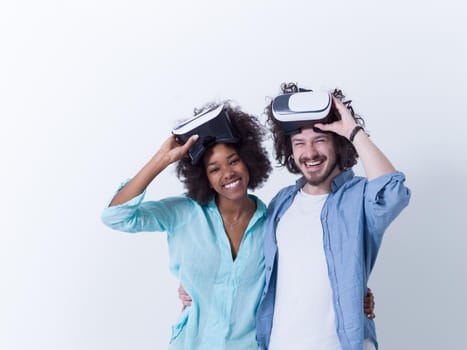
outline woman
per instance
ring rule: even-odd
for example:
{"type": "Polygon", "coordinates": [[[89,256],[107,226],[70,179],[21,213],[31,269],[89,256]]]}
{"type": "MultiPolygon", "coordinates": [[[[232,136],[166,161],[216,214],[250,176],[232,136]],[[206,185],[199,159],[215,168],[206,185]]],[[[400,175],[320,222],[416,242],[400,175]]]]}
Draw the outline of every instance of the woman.
{"type": "Polygon", "coordinates": [[[186,155],[192,146],[196,144],[199,136],[193,135],[181,146],[174,136],[169,137],[151,159],[130,181],[123,185],[105,209],[102,217],[105,224],[115,229],[128,232],[153,231],[167,231],[171,270],[181,282],[194,301],[192,305],[183,311],[177,324],[173,326],[169,348],[174,349],[257,349],[255,326],[255,313],[264,284],[263,231],[267,207],[256,197],[247,193],[248,189],[255,189],[262,185],[271,171],[271,165],[266,151],[262,145],[264,131],[256,118],[243,112],[229,103],[224,103],[223,116],[229,123],[234,138],[227,143],[203,142],[204,153],[199,161],[194,163],[186,155]],[[157,201],[143,201],[145,189],[166,167],[177,161],[177,174],[186,187],[187,195],[168,198],[157,201]]]}

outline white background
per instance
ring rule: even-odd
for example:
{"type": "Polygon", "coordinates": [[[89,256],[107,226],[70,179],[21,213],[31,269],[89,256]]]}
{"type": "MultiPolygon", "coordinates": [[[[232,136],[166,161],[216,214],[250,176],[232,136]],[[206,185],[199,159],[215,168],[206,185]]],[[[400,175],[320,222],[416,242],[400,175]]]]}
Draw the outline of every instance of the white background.
{"type": "MultiPolygon", "coordinates": [[[[388,230],[370,285],[376,294],[377,328],[382,349],[466,349],[467,305],[465,203],[466,196],[466,93],[467,31],[463,1],[265,1],[130,1],[126,0],[38,1],[7,0],[0,5],[0,179],[2,185],[0,203],[0,350],[49,349],[83,350],[106,349],[165,349],[172,324],[180,307],[176,294],[177,281],[169,274],[165,234],[128,235],[109,230],[100,221],[101,211],[121,180],[132,176],[158,148],[177,120],[191,115],[192,109],[212,100],[233,99],[247,111],[260,115],[268,97],[277,94],[282,81],[297,81],[313,89],[342,88],[353,101],[356,111],[364,116],[372,138],[406,176],[413,193],[410,205],[388,230]]],[[[148,197],[155,198],[183,192],[172,168],[167,170],[149,190],[148,197]]],[[[285,171],[275,171],[269,183],[257,193],[267,202],[280,187],[295,180],[285,171]]]]}

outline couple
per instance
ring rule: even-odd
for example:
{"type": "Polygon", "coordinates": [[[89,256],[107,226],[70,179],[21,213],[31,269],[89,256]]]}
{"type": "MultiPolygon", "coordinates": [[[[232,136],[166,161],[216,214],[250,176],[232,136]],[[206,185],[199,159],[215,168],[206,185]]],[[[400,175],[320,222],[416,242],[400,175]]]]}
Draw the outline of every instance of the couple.
{"type": "MultiPolygon", "coordinates": [[[[367,290],[367,281],[375,260],[385,229],[407,204],[410,196],[409,190],[404,186],[404,175],[396,171],[389,161],[369,139],[349,105],[342,102],[344,96],[335,90],[332,99],[332,107],[326,117],[318,120],[306,113],[282,117],[273,114],[272,103],[267,109],[275,146],[276,159],[290,171],[304,175],[295,184],[280,191],[266,208],[262,200],[246,192],[262,185],[272,169],[262,142],[265,134],[257,119],[226,103],[218,114],[212,118],[213,109],[183,126],[178,138],[170,136],[144,167],[128,182],[122,185],[103,213],[103,221],[112,228],[126,232],[167,231],[171,269],[193,299],[192,305],[184,310],[173,329],[169,349],[362,349],[366,346],[376,346],[374,322],[363,314],[363,298],[367,290]],[[162,170],[177,161],[177,174],[186,187],[187,195],[154,201],[143,201],[145,189],[162,170]],[[355,177],[351,169],[359,154],[368,178],[355,177]]],[[[301,93],[295,84],[282,85],[284,97],[301,93]]]]}

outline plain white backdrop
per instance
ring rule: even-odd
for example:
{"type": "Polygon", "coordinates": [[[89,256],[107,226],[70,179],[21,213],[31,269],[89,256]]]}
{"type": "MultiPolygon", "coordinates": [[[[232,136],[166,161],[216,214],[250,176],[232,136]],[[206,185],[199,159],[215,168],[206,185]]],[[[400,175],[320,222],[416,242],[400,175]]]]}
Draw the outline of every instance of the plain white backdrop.
{"type": "MultiPolygon", "coordinates": [[[[190,116],[193,108],[212,100],[233,99],[247,111],[260,116],[268,97],[277,94],[282,81],[296,81],[315,89],[342,88],[365,119],[372,139],[405,174],[413,195],[410,205],[388,230],[370,285],[376,294],[376,320],[381,349],[466,349],[467,301],[465,202],[467,196],[466,143],[467,29],[465,21],[465,4],[461,1],[301,1],[297,0],[177,1],[121,0],[43,1],[6,0],[0,7],[0,150],[2,195],[0,199],[0,350],[58,349],[75,350],[166,349],[171,326],[180,308],[176,293],[177,281],[169,274],[165,234],[146,233],[130,235],[108,230],[100,221],[101,211],[121,181],[133,175],[157,149],[169,133],[176,120],[190,116]]],[[[163,173],[147,192],[150,199],[183,192],[172,168],[163,173]]],[[[268,184],[257,193],[267,202],[280,187],[293,182],[294,176],[276,169],[268,184]]]]}

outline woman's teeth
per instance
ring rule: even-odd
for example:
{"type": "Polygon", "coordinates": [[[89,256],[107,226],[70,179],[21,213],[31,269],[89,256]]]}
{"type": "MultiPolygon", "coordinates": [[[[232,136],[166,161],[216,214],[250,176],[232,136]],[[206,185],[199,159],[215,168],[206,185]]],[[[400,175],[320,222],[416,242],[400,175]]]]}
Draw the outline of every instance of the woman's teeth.
{"type": "Polygon", "coordinates": [[[240,180],[237,180],[233,182],[228,184],[224,185],[225,188],[229,189],[233,187],[234,187],[240,183],[240,180]]]}

